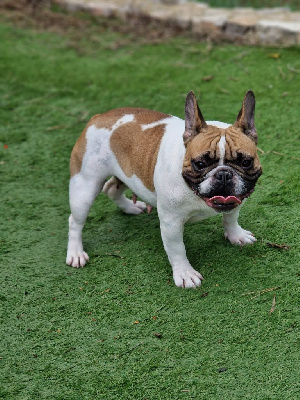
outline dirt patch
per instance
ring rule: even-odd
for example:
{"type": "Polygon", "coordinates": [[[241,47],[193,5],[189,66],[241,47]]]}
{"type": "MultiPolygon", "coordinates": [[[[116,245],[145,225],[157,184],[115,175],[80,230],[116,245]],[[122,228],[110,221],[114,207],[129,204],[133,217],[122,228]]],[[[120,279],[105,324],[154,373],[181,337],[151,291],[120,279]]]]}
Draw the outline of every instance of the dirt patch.
{"type": "Polygon", "coordinates": [[[48,30],[63,33],[75,28],[76,29],[85,28],[86,22],[81,19],[69,14],[52,10],[51,2],[47,0],[20,0],[16,2],[13,0],[4,0],[0,5],[1,14],[5,19],[10,21],[20,27],[27,27],[43,30],[48,30]]]}
{"type": "Polygon", "coordinates": [[[3,0],[0,5],[0,11],[3,19],[13,23],[17,26],[24,28],[32,28],[38,30],[56,32],[62,34],[71,34],[75,40],[85,38],[109,31],[123,34],[124,39],[119,39],[114,44],[110,43],[110,47],[118,48],[131,42],[140,43],[159,43],[184,33],[183,30],[169,23],[163,23],[154,21],[146,16],[128,15],[126,22],[116,18],[107,18],[99,16],[94,16],[84,12],[79,12],[71,13],[56,5],[50,0],[20,0],[17,2],[14,0],[3,0]]]}

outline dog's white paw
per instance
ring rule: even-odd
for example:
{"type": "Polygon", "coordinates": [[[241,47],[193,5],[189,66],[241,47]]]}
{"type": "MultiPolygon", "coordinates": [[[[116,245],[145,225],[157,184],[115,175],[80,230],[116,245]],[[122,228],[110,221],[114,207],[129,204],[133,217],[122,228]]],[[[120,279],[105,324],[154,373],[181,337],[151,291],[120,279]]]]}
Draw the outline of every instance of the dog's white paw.
{"type": "Polygon", "coordinates": [[[147,207],[145,203],[140,201],[136,201],[136,203],[132,203],[134,202],[126,198],[126,203],[121,205],[122,210],[126,213],[128,214],[132,214],[137,215],[143,213],[146,209],[147,207]]]}
{"type": "Polygon", "coordinates": [[[173,271],[173,275],[174,281],[176,286],[184,288],[195,288],[201,285],[201,281],[203,278],[201,274],[190,266],[182,268],[174,268],[173,271]]]}
{"type": "Polygon", "coordinates": [[[256,239],[253,234],[249,231],[245,230],[239,226],[232,229],[228,229],[225,233],[225,238],[227,238],[232,244],[236,244],[242,246],[242,245],[253,244],[256,240],[256,239]]]}
{"type": "Polygon", "coordinates": [[[89,257],[87,253],[82,250],[83,251],[68,251],[66,260],[66,264],[76,268],[84,267],[89,259],[89,257]]]}

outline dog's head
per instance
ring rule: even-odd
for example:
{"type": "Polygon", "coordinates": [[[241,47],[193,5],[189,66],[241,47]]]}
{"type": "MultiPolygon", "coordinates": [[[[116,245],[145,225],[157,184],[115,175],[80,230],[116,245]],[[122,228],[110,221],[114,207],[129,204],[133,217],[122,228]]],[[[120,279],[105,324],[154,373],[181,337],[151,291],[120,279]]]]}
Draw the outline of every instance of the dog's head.
{"type": "Polygon", "coordinates": [[[257,154],[257,136],[254,121],[255,99],[253,91],[248,91],[245,95],[241,109],[234,124],[224,129],[206,124],[198,105],[194,93],[189,91],[186,99],[185,112],[185,130],[183,138],[186,149],[182,174],[185,180],[194,193],[205,201],[208,206],[220,212],[227,212],[232,210],[253,192],[257,180],[262,173],[262,169],[257,154]]]}

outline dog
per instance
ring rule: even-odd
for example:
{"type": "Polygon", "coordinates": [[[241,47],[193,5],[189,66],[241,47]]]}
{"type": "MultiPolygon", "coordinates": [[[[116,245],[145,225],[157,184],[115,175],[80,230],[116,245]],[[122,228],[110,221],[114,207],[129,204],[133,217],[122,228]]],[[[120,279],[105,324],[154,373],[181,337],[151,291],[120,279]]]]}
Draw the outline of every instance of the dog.
{"type": "Polygon", "coordinates": [[[162,241],[173,271],[174,282],[178,287],[197,288],[204,277],[192,267],[187,258],[183,238],[184,223],[197,222],[222,212],[225,237],[233,244],[242,245],[253,244],[256,240],[252,233],[240,227],[238,223],[238,217],[242,205],[251,194],[262,171],[257,152],[257,135],[254,122],[255,106],[255,95],[250,89],[244,97],[241,109],[233,125],[216,121],[205,122],[193,91],[188,93],[185,104],[185,120],[156,111],[139,108],[120,108],[96,115],[90,120],[73,148],[70,161],[70,170],[71,174],[69,191],[71,214],[69,218],[69,236],[66,263],[73,267],[84,267],[89,258],[82,245],[82,232],[90,207],[101,190],[127,214],[139,214],[156,206],[159,217],[162,241]],[[134,193],[133,201],[125,196],[124,192],[129,187],[134,193]],[[137,196],[145,202],[135,200],[137,196]]]}

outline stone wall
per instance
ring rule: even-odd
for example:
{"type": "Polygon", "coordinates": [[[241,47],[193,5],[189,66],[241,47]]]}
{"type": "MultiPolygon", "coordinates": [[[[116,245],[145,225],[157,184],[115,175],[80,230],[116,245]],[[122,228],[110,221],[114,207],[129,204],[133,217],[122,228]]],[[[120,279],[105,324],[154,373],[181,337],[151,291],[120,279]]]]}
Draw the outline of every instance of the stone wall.
{"type": "Polygon", "coordinates": [[[254,45],[252,44],[289,46],[300,44],[300,12],[292,12],[286,7],[257,9],[249,8],[235,8],[231,9],[221,8],[210,8],[208,4],[183,0],[53,0],[72,11],[84,10],[96,15],[111,17],[116,16],[126,20],[132,17],[151,20],[162,24],[168,24],[197,36],[202,39],[209,39],[215,41],[226,41],[254,45]]]}

